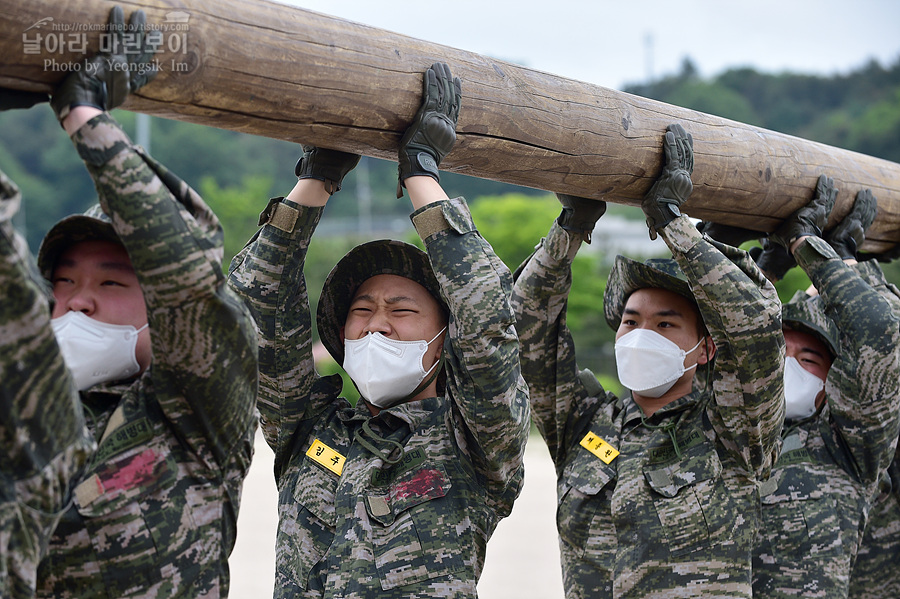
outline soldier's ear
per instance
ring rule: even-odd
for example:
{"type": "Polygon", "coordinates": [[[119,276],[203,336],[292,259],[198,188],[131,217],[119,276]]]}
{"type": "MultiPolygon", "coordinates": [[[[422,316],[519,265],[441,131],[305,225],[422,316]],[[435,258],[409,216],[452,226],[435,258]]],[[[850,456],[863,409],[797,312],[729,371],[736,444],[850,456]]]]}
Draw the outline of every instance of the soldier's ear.
{"type": "Polygon", "coordinates": [[[714,358],[716,350],[716,346],[714,341],[710,335],[705,335],[704,341],[701,345],[701,351],[697,361],[700,366],[708,363],[714,358]]]}

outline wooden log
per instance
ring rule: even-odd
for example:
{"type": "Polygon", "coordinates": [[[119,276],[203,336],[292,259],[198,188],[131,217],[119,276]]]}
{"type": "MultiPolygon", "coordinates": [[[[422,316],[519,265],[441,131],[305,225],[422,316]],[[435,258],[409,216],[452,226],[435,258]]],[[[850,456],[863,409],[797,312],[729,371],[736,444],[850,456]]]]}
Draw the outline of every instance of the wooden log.
{"type": "MultiPolygon", "coordinates": [[[[833,176],[840,191],[831,223],[846,215],[859,189],[872,188],[880,210],[863,249],[882,252],[900,242],[900,164],[533,70],[502,61],[265,0],[140,0],[120,3],[127,14],[142,7],[150,23],[161,28],[160,75],[123,105],[130,110],[295,142],[304,142],[396,161],[396,143],[420,104],[422,72],[435,61],[447,62],[464,83],[457,144],[441,165],[446,171],[636,206],[661,170],[663,134],[668,123],[679,122],[693,135],[695,152],[694,192],[683,210],[692,216],[767,232],[809,200],[820,172],[833,176]]],[[[47,91],[99,46],[100,31],[114,2],[103,0],[0,0],[0,86],[47,91]],[[75,45],[84,34],[85,48],[75,45]]]]}

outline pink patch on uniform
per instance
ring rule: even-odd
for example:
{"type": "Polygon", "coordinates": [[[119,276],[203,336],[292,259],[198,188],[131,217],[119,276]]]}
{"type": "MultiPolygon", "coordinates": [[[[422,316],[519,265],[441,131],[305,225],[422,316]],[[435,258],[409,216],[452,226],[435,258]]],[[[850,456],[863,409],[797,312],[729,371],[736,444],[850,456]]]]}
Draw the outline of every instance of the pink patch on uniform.
{"type": "Polygon", "coordinates": [[[106,491],[121,490],[138,487],[153,481],[157,478],[153,468],[157,462],[157,455],[152,449],[147,449],[133,457],[123,465],[117,464],[117,468],[108,477],[104,477],[103,482],[106,491]]]}
{"type": "Polygon", "coordinates": [[[433,496],[438,497],[443,496],[444,492],[442,484],[444,479],[442,472],[438,470],[421,470],[410,480],[405,482],[399,483],[392,489],[392,493],[396,499],[402,499],[412,497],[429,497],[433,496]]]}

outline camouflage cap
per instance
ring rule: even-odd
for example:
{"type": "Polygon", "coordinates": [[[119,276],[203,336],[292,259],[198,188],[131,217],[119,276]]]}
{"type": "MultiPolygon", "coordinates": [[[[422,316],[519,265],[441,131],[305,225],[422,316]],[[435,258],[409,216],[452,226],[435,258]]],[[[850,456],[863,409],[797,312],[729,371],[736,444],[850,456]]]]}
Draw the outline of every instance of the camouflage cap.
{"type": "Polygon", "coordinates": [[[78,242],[99,240],[121,243],[120,239],[113,228],[110,218],[103,212],[99,204],[96,204],[80,215],[72,215],[64,218],[54,225],[43,239],[38,252],[37,263],[42,276],[49,280],[60,254],[68,247],[78,242]]]}
{"type": "Polygon", "coordinates": [[[344,325],[350,305],[358,287],[366,280],[376,275],[391,274],[408,278],[422,285],[437,301],[445,313],[449,310],[440,293],[440,288],[426,253],[411,244],[394,240],[378,240],[359,245],[346,254],[335,266],[325,280],[317,309],[317,323],[319,335],[326,348],[339,365],[343,363],[344,348],[340,338],[340,330],[344,325]]]}
{"type": "Polygon", "coordinates": [[[609,276],[604,296],[604,313],[607,323],[614,331],[618,329],[628,297],[636,290],[644,288],[660,288],[674,292],[695,303],[695,299],[685,276],[675,260],[670,258],[651,258],[642,263],[618,254],[609,276]]]}
{"type": "Polygon", "coordinates": [[[789,302],[782,305],[782,322],[784,327],[801,332],[813,335],[825,344],[830,349],[833,358],[839,355],[839,333],[838,328],[834,321],[825,314],[820,296],[810,296],[800,289],[794,295],[789,302]]]}

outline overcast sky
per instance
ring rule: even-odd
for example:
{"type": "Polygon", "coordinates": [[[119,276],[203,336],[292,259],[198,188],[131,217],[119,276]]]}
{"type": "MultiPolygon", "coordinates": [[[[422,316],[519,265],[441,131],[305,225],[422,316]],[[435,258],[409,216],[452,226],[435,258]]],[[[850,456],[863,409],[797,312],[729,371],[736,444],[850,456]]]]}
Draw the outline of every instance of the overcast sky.
{"type": "Polygon", "coordinates": [[[848,72],[874,59],[887,67],[900,59],[900,3],[895,0],[762,0],[745,1],[719,0],[520,0],[513,2],[498,0],[413,1],[407,0],[279,0],[300,7],[425,40],[524,65],[534,69],[615,89],[678,72],[685,57],[690,57],[703,76],[714,76],[731,67],[749,66],[768,73],[791,72],[828,75],[848,72]]]}

